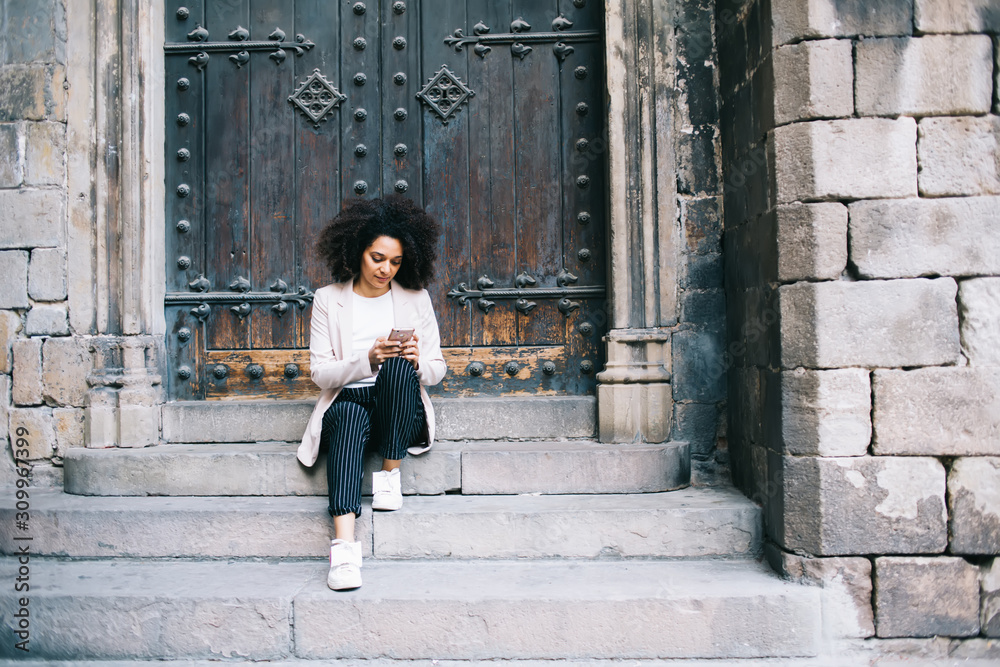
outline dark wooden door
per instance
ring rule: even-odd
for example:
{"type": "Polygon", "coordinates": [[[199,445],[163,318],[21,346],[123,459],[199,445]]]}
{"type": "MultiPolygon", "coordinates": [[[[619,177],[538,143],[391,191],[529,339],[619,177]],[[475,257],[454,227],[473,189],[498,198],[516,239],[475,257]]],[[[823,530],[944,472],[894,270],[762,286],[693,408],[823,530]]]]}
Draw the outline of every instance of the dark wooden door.
{"type": "Polygon", "coordinates": [[[312,292],[330,281],[313,250],[317,233],[347,199],[399,192],[423,204],[443,225],[436,281],[431,287],[450,373],[434,391],[447,394],[592,394],[605,326],[605,112],[601,5],[590,0],[398,0],[391,2],[324,0],[195,0],[166,7],[167,312],[171,397],[178,399],[298,398],[316,395],[308,377],[308,332],[312,292]]]}

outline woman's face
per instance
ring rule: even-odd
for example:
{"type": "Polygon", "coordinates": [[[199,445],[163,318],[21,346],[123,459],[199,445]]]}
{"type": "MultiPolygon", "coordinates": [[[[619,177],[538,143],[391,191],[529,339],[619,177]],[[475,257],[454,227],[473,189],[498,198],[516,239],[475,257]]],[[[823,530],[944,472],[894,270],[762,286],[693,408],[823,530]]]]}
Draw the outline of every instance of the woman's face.
{"type": "Polygon", "coordinates": [[[403,249],[401,244],[397,239],[387,236],[379,236],[363,252],[361,260],[361,275],[357,285],[357,292],[366,297],[380,296],[390,289],[390,282],[399,270],[403,257],[403,249]]]}

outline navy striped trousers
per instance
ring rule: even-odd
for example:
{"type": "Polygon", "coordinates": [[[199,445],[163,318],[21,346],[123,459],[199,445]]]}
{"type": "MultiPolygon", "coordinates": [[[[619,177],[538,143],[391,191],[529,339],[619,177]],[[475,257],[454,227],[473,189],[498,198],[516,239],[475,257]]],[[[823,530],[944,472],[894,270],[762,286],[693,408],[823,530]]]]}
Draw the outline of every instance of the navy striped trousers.
{"type": "Polygon", "coordinates": [[[344,388],[324,414],[322,441],[328,444],[327,471],[329,495],[329,511],[334,517],[352,512],[359,516],[361,511],[361,490],[364,455],[370,444],[374,445],[380,455],[385,459],[396,460],[404,458],[408,447],[414,444],[424,428],[424,413],[419,390],[419,380],[411,363],[403,358],[397,357],[386,360],[381,366],[373,386],[354,388],[344,388]]]}

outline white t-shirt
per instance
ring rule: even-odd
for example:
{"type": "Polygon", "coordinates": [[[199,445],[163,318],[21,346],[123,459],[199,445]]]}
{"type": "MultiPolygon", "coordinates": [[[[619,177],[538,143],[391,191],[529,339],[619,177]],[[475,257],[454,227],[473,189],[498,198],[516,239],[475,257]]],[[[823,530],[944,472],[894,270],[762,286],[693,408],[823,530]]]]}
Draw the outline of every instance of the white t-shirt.
{"type": "MultiPolygon", "coordinates": [[[[353,323],[352,354],[360,354],[366,358],[376,339],[381,336],[388,336],[394,326],[394,315],[391,289],[379,297],[370,298],[361,296],[352,290],[353,323]]],[[[376,379],[376,375],[345,385],[349,388],[353,388],[373,385],[376,379]]]]}

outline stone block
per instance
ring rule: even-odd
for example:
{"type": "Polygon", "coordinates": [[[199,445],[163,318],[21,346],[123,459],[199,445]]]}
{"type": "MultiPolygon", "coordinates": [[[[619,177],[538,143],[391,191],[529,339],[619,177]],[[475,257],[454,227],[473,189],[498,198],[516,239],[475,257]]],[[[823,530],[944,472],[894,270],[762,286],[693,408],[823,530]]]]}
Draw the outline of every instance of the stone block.
{"type": "Polygon", "coordinates": [[[28,336],[69,336],[68,313],[66,305],[36,305],[26,314],[25,329],[28,336]]]}
{"type": "Polygon", "coordinates": [[[4,310],[0,310],[0,346],[0,373],[9,374],[12,372],[12,346],[17,337],[18,332],[22,329],[22,322],[20,316],[15,312],[4,310]]]}
{"type": "Polygon", "coordinates": [[[6,0],[6,24],[4,34],[5,62],[14,63],[53,62],[60,54],[65,60],[65,48],[56,48],[60,38],[65,40],[65,32],[61,35],[56,32],[56,13],[62,14],[65,10],[62,3],[49,0],[6,0]]]}
{"type": "Polygon", "coordinates": [[[994,0],[915,0],[914,16],[915,26],[918,31],[925,33],[965,33],[1000,32],[1000,8],[994,0]]]}
{"type": "Polygon", "coordinates": [[[853,86],[853,48],[850,40],[819,40],[778,47],[773,53],[774,80],[774,110],[775,122],[780,125],[795,121],[852,116],[854,111],[853,86]]]}
{"type": "Polygon", "coordinates": [[[690,451],[687,442],[674,442],[658,445],[609,444],[575,441],[547,443],[483,443],[478,446],[466,446],[461,453],[460,488],[464,495],[554,494],[612,494],[651,493],[673,490],[687,486],[690,481],[690,451]]]}
{"type": "Polygon", "coordinates": [[[679,402],[674,404],[674,414],[672,440],[688,442],[690,446],[690,457],[696,460],[707,460],[714,457],[718,440],[719,418],[719,406],[714,403],[679,402]]]}
{"type": "Polygon", "coordinates": [[[45,118],[47,109],[46,96],[49,74],[44,66],[0,66],[0,121],[41,120],[45,118]]]}
{"type": "Polygon", "coordinates": [[[864,456],[867,452],[871,437],[871,393],[868,370],[864,369],[845,369],[817,371],[797,369],[781,373],[782,437],[785,453],[797,455],[828,456],[864,456]]]}
{"type": "MultiPolygon", "coordinates": [[[[183,662],[224,660],[276,661],[289,657],[291,642],[292,600],[298,591],[321,579],[320,562],[304,563],[193,562],[176,560],[145,562],[111,558],[104,561],[66,562],[31,560],[32,578],[42,583],[31,589],[31,658],[43,661],[79,660],[83,656],[100,664],[144,662],[149,656],[168,656],[183,662]]],[[[13,589],[0,600],[3,616],[9,619],[17,608],[13,589]]],[[[16,577],[15,561],[5,559],[3,576],[16,577]]],[[[5,659],[19,653],[10,641],[0,654],[5,659]]]]}
{"type": "Polygon", "coordinates": [[[969,457],[955,459],[948,476],[948,488],[950,553],[958,555],[991,555],[1000,554],[1000,457],[969,457]]]}
{"type": "Polygon", "coordinates": [[[722,556],[747,558],[758,553],[761,539],[760,510],[736,490],[702,488],[660,493],[618,494],[479,496],[418,496],[406,498],[400,512],[376,512],[373,519],[374,553],[377,558],[475,558],[557,558],[648,557],[657,558],[722,556]]]}
{"type": "Polygon", "coordinates": [[[66,125],[58,122],[46,122],[44,123],[29,123],[26,127],[26,142],[24,180],[27,185],[61,185],[65,180],[66,154],[66,125]]]}
{"type": "Polygon", "coordinates": [[[67,295],[66,269],[66,254],[62,249],[48,248],[41,248],[32,250],[28,273],[28,291],[31,298],[37,301],[58,301],[66,299],[67,295]]]}
{"type": "Polygon", "coordinates": [[[30,304],[27,293],[28,277],[28,252],[12,249],[11,251],[0,251],[0,308],[10,309],[17,308],[28,308],[30,304]]]}
{"type": "Polygon", "coordinates": [[[991,39],[985,35],[930,35],[916,38],[905,37],[865,40],[858,43],[855,51],[856,65],[855,96],[857,112],[862,115],[952,115],[989,113],[993,98],[993,49],[991,39]]]}
{"type": "Polygon", "coordinates": [[[656,383],[640,384],[599,384],[597,397],[600,408],[598,415],[599,441],[611,443],[649,442],[654,443],[664,442],[669,438],[672,397],[672,386],[667,383],[656,383]]]}
{"type": "Polygon", "coordinates": [[[912,33],[913,8],[910,0],[773,0],[771,12],[773,16],[773,38],[776,45],[807,38],[834,37],[845,37],[859,35],[903,35],[912,33]]]}
{"type": "Polygon", "coordinates": [[[538,396],[526,399],[511,397],[484,398],[469,401],[458,398],[433,398],[437,424],[437,437],[442,440],[481,439],[540,439],[593,437],[597,420],[597,405],[593,397],[546,397],[540,401],[538,396]]]}
{"type": "Polygon", "coordinates": [[[86,339],[76,338],[50,338],[44,343],[42,368],[43,394],[47,403],[51,405],[83,407],[86,403],[88,387],[87,378],[92,369],[93,364],[86,339]]]}
{"type": "Polygon", "coordinates": [[[714,290],[723,288],[724,284],[723,257],[718,253],[702,255],[683,255],[683,265],[680,273],[678,285],[684,290],[714,290]]]}
{"type": "Polygon", "coordinates": [[[118,446],[123,447],[146,447],[158,443],[160,438],[160,411],[157,406],[123,405],[118,409],[119,431],[119,437],[118,446]]]}
{"type": "Polygon", "coordinates": [[[687,331],[675,333],[672,339],[673,365],[673,399],[677,401],[690,401],[712,403],[724,400],[726,395],[725,388],[726,371],[725,356],[725,336],[722,329],[702,331],[687,331]]]}
{"type": "Polygon", "coordinates": [[[442,561],[364,564],[365,593],[336,594],[316,586],[304,587],[295,597],[294,647],[297,657],[308,660],[384,656],[396,659],[491,660],[521,664],[582,664],[644,659],[703,658],[693,663],[714,665],[731,657],[812,656],[820,649],[819,590],[780,581],[752,564],[709,561],[696,563],[667,561],[552,561],[465,562],[452,559],[442,561]],[[384,582],[376,589],[370,582],[384,582]]]}
{"type": "Polygon", "coordinates": [[[42,489],[61,490],[63,486],[63,467],[47,462],[36,462],[31,465],[30,478],[31,486],[37,489],[42,489]]]}
{"type": "Polygon", "coordinates": [[[63,244],[64,236],[63,222],[65,205],[63,192],[58,190],[0,190],[0,248],[17,248],[58,247],[63,244]]]}
{"type": "Polygon", "coordinates": [[[959,283],[959,309],[961,324],[961,339],[963,352],[972,366],[1000,366],[1000,277],[966,279],[959,283]]]}
{"type": "Polygon", "coordinates": [[[43,396],[42,364],[41,359],[42,339],[19,339],[14,341],[12,345],[13,367],[12,379],[13,383],[12,400],[15,405],[37,405],[42,403],[43,396]]]}
{"type": "MultiPolygon", "coordinates": [[[[0,460],[6,461],[8,459],[6,447],[7,443],[9,420],[9,410],[11,406],[11,377],[8,375],[0,374],[0,446],[4,453],[0,456],[0,460]]],[[[0,480],[4,479],[2,467],[0,465],[0,480]]]]}
{"type": "Polygon", "coordinates": [[[23,172],[20,155],[17,126],[13,124],[2,124],[0,128],[0,188],[14,188],[19,186],[23,179],[23,172]]]}
{"type": "Polygon", "coordinates": [[[904,278],[931,275],[946,275],[961,276],[1000,273],[1000,234],[995,232],[1000,215],[1000,197],[964,197],[941,199],[916,199],[885,201],[863,201],[850,204],[850,258],[862,276],[868,278],[904,278]]]}
{"type": "Polygon", "coordinates": [[[980,598],[981,602],[980,617],[981,632],[987,637],[996,638],[1000,637],[1000,558],[995,558],[982,566],[980,574],[980,598]]]}
{"type": "Polygon", "coordinates": [[[879,638],[895,637],[972,636],[979,634],[979,569],[962,559],[942,556],[937,558],[915,557],[884,557],[875,559],[874,587],[876,633],[879,638]]]}
{"type": "Polygon", "coordinates": [[[681,199],[681,213],[687,251],[693,254],[721,253],[721,239],[722,225],[720,212],[721,202],[719,197],[698,199],[681,199]]]}
{"type": "Polygon", "coordinates": [[[778,203],[831,199],[895,198],[917,195],[916,124],[912,118],[886,119],[882,118],[856,118],[838,120],[797,123],[776,128],[773,133],[773,145],[778,203]]]}
{"type": "Polygon", "coordinates": [[[875,370],[873,377],[873,393],[874,399],[873,422],[874,429],[873,450],[876,455],[922,455],[945,456],[1000,455],[1000,367],[953,367],[949,368],[927,368],[911,370],[875,370]]]}
{"type": "Polygon", "coordinates": [[[79,408],[54,408],[52,412],[56,447],[55,455],[61,459],[66,455],[67,450],[73,447],[82,447],[84,443],[84,427],[85,419],[84,410],[79,408]]]}
{"type": "Polygon", "coordinates": [[[774,540],[788,551],[802,550],[820,556],[882,554],[931,554],[943,552],[947,545],[947,517],[945,501],[946,475],[944,467],[934,458],[895,457],[809,458],[785,456],[782,460],[780,499],[784,510],[781,530],[770,527],[774,540]]]}
{"type": "Polygon", "coordinates": [[[923,118],[918,127],[919,188],[922,196],[930,196],[1000,194],[1000,117],[994,116],[923,118]]]}
{"type": "Polygon", "coordinates": [[[782,286],[779,290],[782,356],[782,367],[836,368],[852,366],[873,367],[904,367],[954,364],[960,357],[960,349],[956,300],[957,286],[953,279],[913,279],[912,280],[804,283],[782,286]]]}
{"type": "Polygon", "coordinates": [[[772,544],[765,546],[765,558],[774,570],[795,582],[817,585],[825,589],[822,599],[822,612],[825,634],[832,638],[841,639],[845,637],[866,638],[874,635],[874,618],[871,597],[873,587],[871,561],[866,558],[852,557],[809,558],[786,552],[772,544]]]}
{"type": "Polygon", "coordinates": [[[777,223],[778,279],[783,282],[791,282],[801,280],[833,280],[839,278],[846,267],[848,255],[847,247],[848,209],[842,203],[794,204],[779,206],[777,210],[777,223]]]}
{"type": "MultiPolygon", "coordinates": [[[[51,458],[56,449],[56,440],[53,420],[52,409],[47,407],[35,407],[29,408],[11,407],[8,415],[9,433],[19,438],[23,438],[26,443],[27,456],[17,457],[34,460],[51,458]]],[[[15,447],[21,448],[22,443],[18,442],[15,447]]]]}

